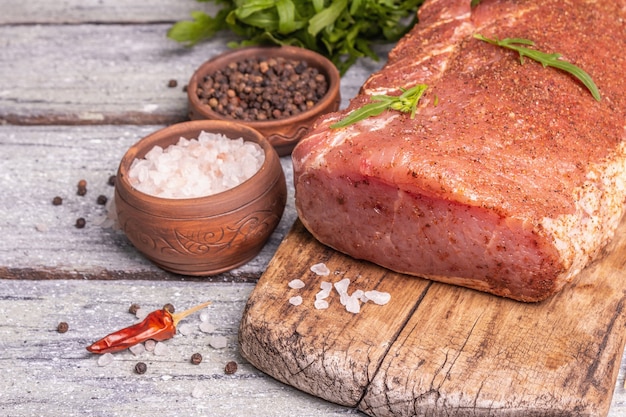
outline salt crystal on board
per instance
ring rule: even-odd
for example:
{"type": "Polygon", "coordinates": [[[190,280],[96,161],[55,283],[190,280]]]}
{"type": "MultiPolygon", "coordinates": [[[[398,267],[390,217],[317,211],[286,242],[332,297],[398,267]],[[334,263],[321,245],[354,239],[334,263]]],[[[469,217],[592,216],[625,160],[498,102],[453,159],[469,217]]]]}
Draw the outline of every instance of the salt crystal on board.
{"type": "Polygon", "coordinates": [[[353,293],[353,295],[345,297],[345,307],[348,312],[356,314],[360,312],[360,301],[358,297],[356,297],[353,293]]]}
{"type": "Polygon", "coordinates": [[[319,263],[312,265],[310,268],[311,271],[320,276],[327,276],[331,273],[330,272],[329,268],[323,263],[319,263]]]}
{"type": "Polygon", "coordinates": [[[366,291],[364,294],[365,297],[373,302],[378,305],[383,305],[387,304],[390,300],[391,299],[391,295],[389,293],[372,290],[373,291],[366,291]]]}
{"type": "Polygon", "coordinates": [[[340,303],[345,306],[348,301],[349,300],[347,300],[349,296],[347,291],[350,284],[350,279],[346,278],[335,283],[334,286],[336,290],[340,296],[340,303]]]}
{"type": "Polygon", "coordinates": [[[314,303],[314,307],[319,310],[326,309],[329,307],[329,302],[324,299],[316,299],[316,301],[314,303]]]}
{"type": "Polygon", "coordinates": [[[289,299],[289,303],[295,306],[298,306],[302,304],[303,300],[301,296],[294,296],[289,299]]]}
{"type": "Polygon", "coordinates": [[[329,296],[333,286],[332,283],[326,281],[322,281],[320,285],[321,290],[317,293],[316,294],[316,300],[322,300],[328,297],[329,296]]]}
{"type": "Polygon", "coordinates": [[[305,287],[305,283],[301,280],[299,279],[295,279],[291,281],[290,281],[288,285],[290,288],[295,289],[300,289],[305,287]]]}

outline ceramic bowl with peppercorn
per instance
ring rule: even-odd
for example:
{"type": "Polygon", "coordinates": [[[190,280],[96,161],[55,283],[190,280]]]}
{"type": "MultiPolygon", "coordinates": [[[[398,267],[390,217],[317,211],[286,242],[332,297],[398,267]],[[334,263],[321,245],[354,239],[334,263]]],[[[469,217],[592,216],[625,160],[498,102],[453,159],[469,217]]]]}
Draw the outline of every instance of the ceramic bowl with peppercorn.
{"type": "Polygon", "coordinates": [[[118,222],[132,244],[145,256],[163,269],[183,275],[203,276],[214,275],[237,267],[247,262],[257,255],[281,219],[285,207],[287,194],[285,177],[276,151],[262,134],[252,128],[232,121],[199,120],[175,124],[155,132],[140,140],[128,150],[121,160],[116,179],[115,200],[118,222]]]}
{"type": "Polygon", "coordinates": [[[259,46],[232,50],[217,56],[202,64],[191,77],[187,87],[190,119],[211,119],[236,121],[256,129],[265,136],[281,156],[288,155],[300,139],[305,136],[313,122],[321,115],[338,110],[340,103],[340,75],[333,63],[318,53],[302,48],[290,46],[259,46]]]}

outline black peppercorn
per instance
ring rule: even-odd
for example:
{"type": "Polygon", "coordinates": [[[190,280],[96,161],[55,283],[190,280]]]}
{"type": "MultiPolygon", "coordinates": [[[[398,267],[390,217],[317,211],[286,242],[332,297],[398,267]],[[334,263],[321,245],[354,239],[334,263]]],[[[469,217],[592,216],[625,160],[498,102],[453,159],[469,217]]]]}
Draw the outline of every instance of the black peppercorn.
{"type": "Polygon", "coordinates": [[[99,195],[97,198],[97,204],[101,205],[105,205],[107,202],[108,201],[107,197],[103,195],[99,195]]]}
{"type": "Polygon", "coordinates": [[[147,365],[143,362],[139,362],[135,365],[134,369],[137,374],[144,374],[147,370],[147,365]]]}
{"type": "Polygon", "coordinates": [[[139,305],[135,303],[131,304],[128,311],[132,314],[136,314],[139,309],[140,309],[140,305],[139,305]]]}
{"type": "Polygon", "coordinates": [[[171,315],[172,314],[175,312],[175,308],[172,303],[168,303],[163,306],[163,309],[168,311],[171,315]]]}
{"type": "Polygon", "coordinates": [[[111,175],[108,180],[108,185],[113,186],[115,185],[116,177],[115,175],[111,175]]]}
{"type": "Polygon", "coordinates": [[[86,223],[86,221],[85,219],[81,217],[76,220],[75,227],[80,229],[85,227],[86,223]]]}
{"type": "Polygon", "coordinates": [[[197,365],[201,363],[203,358],[202,359],[202,355],[199,353],[194,353],[191,357],[190,361],[191,361],[192,364],[197,365]]]}
{"type": "Polygon", "coordinates": [[[83,179],[82,179],[78,182],[77,187],[77,194],[80,196],[84,196],[87,192],[87,181],[83,179]]]}
{"type": "Polygon", "coordinates": [[[57,327],[57,331],[60,333],[64,333],[68,331],[69,327],[68,323],[66,322],[60,322],[57,327]]]}
{"type": "Polygon", "coordinates": [[[61,205],[63,201],[63,199],[61,197],[57,196],[55,196],[52,201],[52,204],[56,206],[61,205]]]}
{"type": "Polygon", "coordinates": [[[170,88],[174,88],[178,86],[177,80],[173,79],[170,79],[168,83],[168,87],[170,88]]]}
{"type": "Polygon", "coordinates": [[[229,361],[225,366],[224,372],[229,375],[234,374],[237,370],[237,363],[233,361],[229,361]]]}
{"type": "Polygon", "coordinates": [[[307,62],[278,57],[266,59],[248,59],[239,63],[232,63],[210,75],[206,75],[198,87],[196,93],[201,102],[210,106],[212,110],[232,119],[253,121],[282,119],[310,109],[328,92],[328,83],[325,76],[316,68],[308,66],[307,62]],[[290,111],[283,111],[288,107],[290,111]]]}

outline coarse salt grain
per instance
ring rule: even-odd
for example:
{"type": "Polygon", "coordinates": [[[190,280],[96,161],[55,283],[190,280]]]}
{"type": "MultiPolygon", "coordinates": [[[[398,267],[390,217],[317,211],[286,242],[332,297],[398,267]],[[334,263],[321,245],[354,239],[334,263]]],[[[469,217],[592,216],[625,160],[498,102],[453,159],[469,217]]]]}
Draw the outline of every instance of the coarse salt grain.
{"type": "Polygon", "coordinates": [[[112,353],[105,353],[99,357],[97,362],[99,366],[103,367],[108,365],[112,363],[115,359],[112,353]]]}
{"type": "Polygon", "coordinates": [[[146,351],[145,346],[142,344],[140,343],[129,347],[129,349],[133,355],[138,356],[140,355],[146,351]]]}
{"type": "Polygon", "coordinates": [[[147,153],[143,159],[136,159],[132,162],[128,175],[131,185],[139,191],[155,196],[174,199],[183,198],[194,198],[216,194],[235,187],[253,176],[262,166],[264,159],[263,149],[255,142],[245,141],[241,138],[231,139],[221,134],[209,133],[202,131],[196,139],[180,138],[178,142],[165,148],[156,146],[147,153]]]}
{"type": "Polygon", "coordinates": [[[327,276],[331,273],[330,272],[329,268],[323,263],[318,263],[311,266],[310,269],[313,272],[317,275],[322,276],[327,276]]]}
{"type": "Polygon", "coordinates": [[[144,309],[140,308],[135,312],[135,316],[140,320],[141,320],[145,319],[150,312],[149,309],[143,308],[144,309]]]}
{"type": "Polygon", "coordinates": [[[295,280],[290,281],[288,285],[290,288],[295,289],[299,289],[304,288],[305,284],[302,280],[298,279],[293,279],[295,280]]]}
{"type": "Polygon", "coordinates": [[[209,341],[209,345],[214,348],[218,349],[222,349],[228,346],[228,341],[226,337],[222,336],[213,336],[209,341]]]}
{"type": "Polygon", "coordinates": [[[329,307],[329,302],[324,299],[316,299],[316,301],[314,303],[314,307],[319,310],[326,309],[329,307]]]}
{"type": "Polygon", "coordinates": [[[350,312],[351,313],[356,314],[360,312],[360,301],[358,297],[353,294],[353,295],[345,297],[344,304],[346,311],[350,312]]]}
{"type": "Polygon", "coordinates": [[[169,353],[169,349],[168,345],[162,342],[156,342],[155,346],[153,351],[154,355],[161,356],[167,355],[169,353]]]}
{"type": "Polygon", "coordinates": [[[205,392],[204,388],[199,384],[196,384],[192,390],[191,395],[194,398],[200,398],[204,396],[205,392]]]}
{"type": "Polygon", "coordinates": [[[147,352],[153,352],[155,348],[156,342],[155,340],[149,339],[144,342],[144,346],[147,352]]]}
{"type": "Polygon", "coordinates": [[[188,323],[184,323],[179,326],[178,327],[178,331],[181,335],[186,336],[193,334],[194,330],[195,330],[194,326],[188,323]]]}
{"type": "Polygon", "coordinates": [[[200,313],[199,317],[201,322],[208,322],[210,318],[209,312],[205,309],[200,313]]]}
{"type": "Polygon", "coordinates": [[[364,296],[366,299],[371,301],[378,305],[383,305],[387,304],[390,300],[391,299],[391,295],[389,293],[372,290],[373,291],[365,291],[364,296]]]}
{"type": "Polygon", "coordinates": [[[303,300],[301,296],[294,296],[289,299],[289,303],[295,306],[298,306],[302,304],[303,300]]]}
{"type": "Polygon", "coordinates": [[[214,332],[216,328],[212,323],[206,321],[202,321],[199,326],[200,330],[204,333],[210,333],[214,332]]]}

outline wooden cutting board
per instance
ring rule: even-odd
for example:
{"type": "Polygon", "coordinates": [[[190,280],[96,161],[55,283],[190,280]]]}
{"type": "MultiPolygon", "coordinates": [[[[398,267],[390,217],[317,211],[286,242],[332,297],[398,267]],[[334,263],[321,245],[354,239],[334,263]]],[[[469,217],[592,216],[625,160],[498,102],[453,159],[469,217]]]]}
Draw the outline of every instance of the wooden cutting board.
{"type": "Polygon", "coordinates": [[[356,408],[372,416],[607,416],[625,342],[626,260],[626,222],[622,222],[619,232],[602,259],[591,265],[559,294],[541,303],[526,304],[471,290],[398,274],[366,262],[357,261],[319,244],[297,220],[250,297],[243,315],[239,335],[242,354],[256,367],[284,383],[332,402],[356,408]],[[336,282],[350,277],[349,293],[357,289],[390,292],[391,300],[385,305],[363,304],[358,314],[347,312],[335,290],[328,299],[330,308],[318,310],[313,305],[322,281],[336,282]],[[328,277],[318,276],[309,269],[315,263],[325,263],[332,273],[328,277]],[[287,284],[297,277],[307,285],[301,289],[291,289],[287,284]],[[297,306],[289,303],[290,296],[302,295],[303,303],[297,306]]]}

